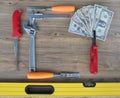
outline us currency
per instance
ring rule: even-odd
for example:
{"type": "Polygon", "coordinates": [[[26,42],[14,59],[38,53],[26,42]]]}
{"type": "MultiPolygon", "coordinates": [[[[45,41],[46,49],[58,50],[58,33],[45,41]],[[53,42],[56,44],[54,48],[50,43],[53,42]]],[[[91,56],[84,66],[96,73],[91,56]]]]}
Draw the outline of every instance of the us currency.
{"type": "Polygon", "coordinates": [[[99,19],[103,8],[106,9],[106,7],[99,5],[95,4],[94,7],[94,24],[92,28],[93,28],[93,30],[96,25],[99,19]]]}
{"type": "Polygon", "coordinates": [[[89,8],[92,6],[90,5],[86,6],[85,6],[80,9],[82,14],[83,14],[84,17],[88,25],[88,26],[89,32],[91,28],[90,21],[91,23],[89,13],[89,8]]]}
{"type": "Polygon", "coordinates": [[[88,37],[89,36],[90,36],[89,32],[86,28],[86,26],[83,22],[76,14],[76,12],[71,19],[71,21],[73,21],[78,24],[81,28],[83,30],[88,32],[86,32],[88,37]]]}
{"type": "Polygon", "coordinates": [[[113,15],[113,12],[107,9],[108,8],[100,5],[98,5],[97,4],[93,6],[91,5],[83,7],[77,10],[75,14],[73,16],[70,23],[69,29],[68,31],[73,33],[76,34],[81,35],[87,37],[93,37],[93,30],[96,30],[96,35],[97,39],[99,39],[105,41],[106,39],[107,33],[111,23],[113,15]]]}
{"type": "Polygon", "coordinates": [[[78,9],[76,13],[76,15],[82,20],[80,21],[84,21],[83,22],[86,26],[86,28],[89,32],[89,25],[88,25],[86,20],[80,9],[78,9]]]}
{"type": "Polygon", "coordinates": [[[94,30],[92,30],[94,23],[94,6],[90,6],[88,11],[90,19],[90,28],[91,26],[90,30],[90,34],[92,37],[92,31],[94,30]]]}
{"type": "Polygon", "coordinates": [[[82,29],[78,24],[73,21],[71,21],[69,27],[68,32],[80,35],[84,36],[88,36],[87,35],[88,32],[84,30],[82,30],[82,29]]]}
{"type": "Polygon", "coordinates": [[[97,40],[98,39],[105,41],[106,39],[107,33],[111,23],[112,19],[112,18],[114,14],[113,12],[105,8],[103,8],[101,14],[97,23],[95,27],[94,28],[96,31],[97,40]]]}

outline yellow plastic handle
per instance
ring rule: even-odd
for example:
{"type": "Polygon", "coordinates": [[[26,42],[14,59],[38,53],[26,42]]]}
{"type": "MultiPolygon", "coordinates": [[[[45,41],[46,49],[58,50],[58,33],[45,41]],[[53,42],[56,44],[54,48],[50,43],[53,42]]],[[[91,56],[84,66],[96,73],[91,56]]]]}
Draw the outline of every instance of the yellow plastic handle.
{"type": "Polygon", "coordinates": [[[27,78],[30,79],[44,79],[53,78],[54,76],[54,74],[50,72],[30,72],[27,74],[27,78]]]}
{"type": "Polygon", "coordinates": [[[64,12],[62,13],[69,12],[74,12],[75,10],[75,6],[53,6],[51,9],[52,11],[57,12],[64,12]]]}

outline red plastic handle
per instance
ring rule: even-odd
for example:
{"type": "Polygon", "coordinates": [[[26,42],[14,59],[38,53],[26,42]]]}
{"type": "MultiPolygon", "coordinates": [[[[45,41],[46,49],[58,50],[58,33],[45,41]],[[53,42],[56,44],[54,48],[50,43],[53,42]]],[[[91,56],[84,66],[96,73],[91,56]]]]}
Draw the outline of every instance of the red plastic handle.
{"type": "Polygon", "coordinates": [[[98,46],[94,45],[96,46],[93,46],[90,50],[90,71],[93,75],[94,74],[98,73],[98,46]]]}
{"type": "Polygon", "coordinates": [[[22,34],[20,31],[20,20],[22,13],[22,11],[20,10],[16,10],[13,12],[12,21],[12,27],[13,31],[12,36],[14,38],[19,38],[23,35],[22,34]]]}

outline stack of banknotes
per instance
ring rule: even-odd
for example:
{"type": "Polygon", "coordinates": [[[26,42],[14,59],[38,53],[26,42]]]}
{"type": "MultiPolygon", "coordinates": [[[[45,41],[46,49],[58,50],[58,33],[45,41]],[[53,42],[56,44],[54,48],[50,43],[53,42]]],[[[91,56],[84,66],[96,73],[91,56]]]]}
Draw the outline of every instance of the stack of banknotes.
{"type": "Polygon", "coordinates": [[[104,6],[99,5],[95,4],[94,6],[91,5],[85,6],[77,10],[73,16],[72,16],[69,27],[68,32],[80,35],[86,37],[93,37],[93,30],[97,31],[96,32],[96,37],[97,39],[105,41],[106,39],[107,34],[110,27],[110,26],[114,13],[106,7],[104,6]]]}

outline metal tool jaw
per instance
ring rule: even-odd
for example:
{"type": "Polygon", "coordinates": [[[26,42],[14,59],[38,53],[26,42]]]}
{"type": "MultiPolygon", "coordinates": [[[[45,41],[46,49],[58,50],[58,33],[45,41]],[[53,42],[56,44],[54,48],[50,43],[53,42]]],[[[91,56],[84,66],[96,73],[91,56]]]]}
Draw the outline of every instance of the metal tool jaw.
{"type": "Polygon", "coordinates": [[[41,19],[43,17],[40,17],[44,14],[40,13],[36,13],[32,12],[29,16],[29,20],[25,22],[24,23],[24,29],[28,35],[35,35],[37,31],[38,33],[39,30],[37,26],[37,24],[35,20],[37,18],[41,19]],[[38,18],[38,16],[39,16],[39,17],[38,18]]]}
{"type": "Polygon", "coordinates": [[[27,22],[24,22],[24,27],[23,25],[24,29],[29,36],[31,35],[35,36],[36,32],[38,32],[38,30],[37,26],[33,25],[35,26],[29,24],[29,21],[25,21],[27,22]]]}

